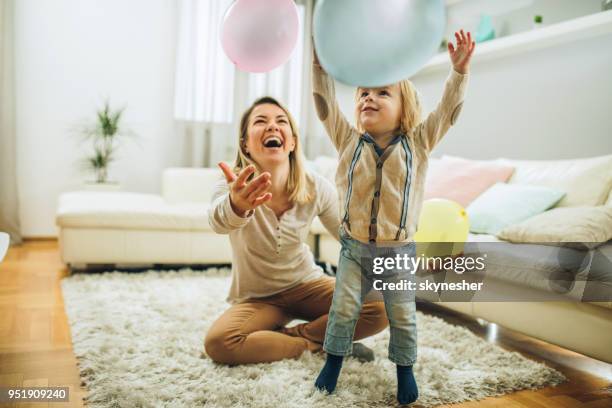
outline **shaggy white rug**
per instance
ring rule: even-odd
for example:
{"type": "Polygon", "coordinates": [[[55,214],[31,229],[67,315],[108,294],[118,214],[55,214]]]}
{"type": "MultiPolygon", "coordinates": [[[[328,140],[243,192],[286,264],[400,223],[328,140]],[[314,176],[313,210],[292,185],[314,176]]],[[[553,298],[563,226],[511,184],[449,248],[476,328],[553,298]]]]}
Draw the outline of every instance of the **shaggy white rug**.
{"type": "MultiPolygon", "coordinates": [[[[351,359],[345,360],[336,393],[330,397],[314,391],[314,380],[324,362],[324,355],[306,353],[298,359],[273,363],[230,367],[214,364],[203,352],[204,335],[211,324],[228,306],[225,301],[229,286],[228,269],[199,271],[184,269],[179,271],[150,271],[139,273],[112,272],[101,274],[78,274],[62,280],[65,304],[71,327],[73,344],[83,382],[89,388],[88,405],[92,407],[310,407],[370,407],[395,405],[395,367],[387,359],[388,330],[363,341],[374,349],[377,358],[374,362],[363,364],[351,359]]],[[[564,380],[563,375],[556,370],[522,357],[519,353],[506,351],[479,338],[466,329],[448,324],[442,320],[418,312],[418,362],[414,368],[420,394],[418,405],[426,407],[483,398],[515,391],[558,384],[564,380]]]]}

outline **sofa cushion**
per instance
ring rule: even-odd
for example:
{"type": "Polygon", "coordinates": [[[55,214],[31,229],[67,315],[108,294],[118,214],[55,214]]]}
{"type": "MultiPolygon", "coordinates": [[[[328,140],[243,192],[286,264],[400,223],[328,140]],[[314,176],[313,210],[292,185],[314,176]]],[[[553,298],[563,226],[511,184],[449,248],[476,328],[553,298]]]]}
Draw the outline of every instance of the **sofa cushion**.
{"type": "Polygon", "coordinates": [[[61,227],[80,228],[152,229],[157,230],[172,230],[211,231],[208,221],[208,212],[209,204],[201,203],[168,204],[159,195],[137,193],[119,192],[108,192],[81,191],[62,194],[58,201],[58,207],[56,215],[56,224],[61,227]]]}
{"type": "Polygon", "coordinates": [[[595,247],[612,239],[612,208],[605,206],[584,206],[582,207],[569,207],[557,208],[547,211],[516,224],[510,225],[499,232],[498,237],[502,239],[517,243],[575,243],[584,243],[577,246],[595,247]]]}
{"type": "Polygon", "coordinates": [[[470,224],[470,231],[476,233],[496,234],[508,225],[520,222],[544,211],[551,207],[563,197],[564,193],[558,190],[545,187],[517,185],[511,185],[504,183],[497,183],[481,195],[467,208],[470,224]]]}
{"type": "Polygon", "coordinates": [[[338,164],[338,159],[336,158],[325,156],[319,156],[313,161],[308,162],[309,167],[317,172],[322,175],[333,183],[335,183],[335,177],[336,171],[338,164]]]}
{"type": "Polygon", "coordinates": [[[514,172],[508,183],[513,184],[534,185],[555,188],[567,193],[556,206],[560,207],[581,206],[595,206],[604,204],[612,187],[612,155],[583,159],[548,161],[514,160],[510,159],[499,159],[497,162],[515,167],[514,172]]]}
{"type": "Polygon", "coordinates": [[[431,159],[425,183],[424,199],[441,198],[452,200],[466,207],[487,189],[497,182],[506,182],[512,174],[513,167],[489,161],[480,161],[448,156],[444,156],[440,159],[431,159]]]}
{"type": "Polygon", "coordinates": [[[216,168],[168,168],[163,171],[162,178],[162,191],[161,196],[166,202],[171,204],[184,203],[210,203],[212,196],[213,188],[216,183],[223,175],[220,169],[216,168]]]}

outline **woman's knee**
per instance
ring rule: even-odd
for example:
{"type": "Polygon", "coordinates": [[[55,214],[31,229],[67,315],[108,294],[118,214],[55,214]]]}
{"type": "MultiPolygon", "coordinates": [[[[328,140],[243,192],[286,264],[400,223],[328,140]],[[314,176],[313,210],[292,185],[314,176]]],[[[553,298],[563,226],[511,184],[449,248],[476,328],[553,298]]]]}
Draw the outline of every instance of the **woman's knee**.
{"type": "Polygon", "coordinates": [[[232,346],[232,335],[228,333],[218,332],[208,332],[205,338],[204,345],[206,354],[215,362],[223,364],[235,364],[235,354],[232,346]]]}

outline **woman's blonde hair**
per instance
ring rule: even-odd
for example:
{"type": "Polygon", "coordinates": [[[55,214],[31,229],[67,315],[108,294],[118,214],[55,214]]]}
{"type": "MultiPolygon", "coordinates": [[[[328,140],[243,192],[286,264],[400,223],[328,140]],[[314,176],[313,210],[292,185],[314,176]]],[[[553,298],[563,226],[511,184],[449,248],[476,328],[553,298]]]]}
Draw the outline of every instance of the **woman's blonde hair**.
{"type": "MultiPolygon", "coordinates": [[[[421,107],[416,90],[410,80],[405,79],[398,82],[400,90],[401,107],[400,122],[400,131],[405,134],[409,132],[421,122],[421,107]]],[[[356,107],[355,111],[356,119],[356,128],[360,133],[364,133],[365,131],[360,121],[360,113],[356,107]]],[[[355,100],[358,101],[360,97],[362,87],[358,87],[355,96],[355,100]]]]}
{"type": "Polygon", "coordinates": [[[249,165],[254,165],[259,173],[261,169],[259,167],[245,150],[248,133],[249,118],[255,107],[265,104],[271,104],[277,106],[283,110],[288,118],[295,142],[294,150],[289,155],[289,161],[290,167],[286,190],[289,194],[289,200],[294,203],[298,203],[302,204],[311,201],[312,197],[311,190],[308,185],[309,181],[304,164],[305,159],[301,150],[301,145],[299,141],[298,129],[292,116],[286,108],[282,104],[272,97],[267,96],[257,99],[243,114],[240,123],[238,147],[234,171],[237,173],[249,165]]]}

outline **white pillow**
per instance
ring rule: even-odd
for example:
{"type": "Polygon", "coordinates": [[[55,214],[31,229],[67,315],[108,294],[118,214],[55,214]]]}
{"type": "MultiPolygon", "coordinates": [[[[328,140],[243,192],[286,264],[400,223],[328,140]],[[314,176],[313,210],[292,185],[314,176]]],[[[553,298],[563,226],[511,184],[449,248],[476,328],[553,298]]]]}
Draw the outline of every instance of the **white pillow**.
{"type": "Polygon", "coordinates": [[[583,207],[557,208],[539,214],[519,223],[508,226],[497,234],[497,238],[517,243],[583,243],[577,246],[595,247],[594,243],[604,243],[612,238],[612,207],[604,206],[581,206],[583,207]]]}
{"type": "Polygon", "coordinates": [[[555,207],[587,206],[595,206],[604,204],[612,186],[612,155],[598,157],[585,159],[545,161],[498,159],[499,162],[515,167],[514,173],[507,183],[515,184],[535,185],[556,188],[567,193],[555,207]]]}
{"type": "Polygon", "coordinates": [[[612,206],[612,188],[608,196],[608,198],[606,204],[608,206],[612,206]]]}

